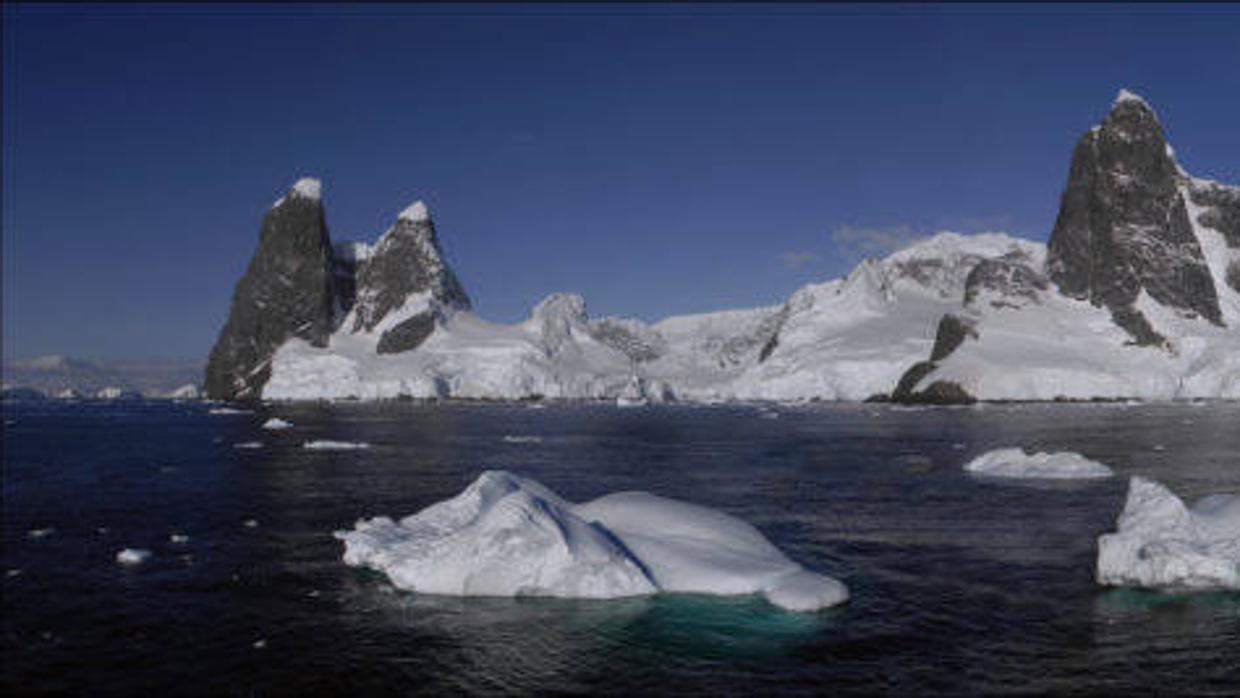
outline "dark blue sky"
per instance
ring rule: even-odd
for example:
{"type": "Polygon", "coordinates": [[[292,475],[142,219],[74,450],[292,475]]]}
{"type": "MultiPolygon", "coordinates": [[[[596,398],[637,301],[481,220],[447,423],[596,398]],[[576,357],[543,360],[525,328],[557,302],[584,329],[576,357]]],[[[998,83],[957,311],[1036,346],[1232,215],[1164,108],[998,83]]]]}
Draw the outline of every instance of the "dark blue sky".
{"type": "Polygon", "coordinates": [[[226,316],[233,288],[254,248],[263,212],[291,182],[308,173],[323,178],[329,225],[335,239],[374,239],[414,198],[428,201],[449,258],[485,318],[513,322],[550,291],[582,292],[592,313],[646,317],[778,303],[801,285],[841,274],[888,241],[947,228],[970,233],[993,228],[1044,241],[1053,223],[1072,145],[1103,116],[1119,87],[1135,89],[1157,108],[1182,163],[1193,174],[1240,183],[1240,9],[1233,7],[880,7],[806,6],[511,8],[370,8],[70,7],[13,9],[4,6],[4,358],[56,353],[103,360],[203,360],[226,316]]]}

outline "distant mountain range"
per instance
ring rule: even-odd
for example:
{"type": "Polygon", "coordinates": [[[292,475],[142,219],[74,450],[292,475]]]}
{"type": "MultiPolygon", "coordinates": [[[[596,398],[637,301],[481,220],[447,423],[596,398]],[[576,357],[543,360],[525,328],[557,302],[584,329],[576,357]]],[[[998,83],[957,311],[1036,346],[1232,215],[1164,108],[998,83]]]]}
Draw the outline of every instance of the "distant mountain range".
{"type": "Polygon", "coordinates": [[[196,364],[101,364],[55,355],[50,355],[3,365],[4,392],[10,397],[43,397],[121,399],[128,397],[193,398],[202,394],[201,386],[202,372],[201,366],[196,364]]]}
{"type": "MultiPolygon", "coordinates": [[[[556,293],[539,302],[525,321],[511,325],[492,324],[473,313],[469,296],[441,253],[435,224],[422,201],[409,205],[375,243],[332,243],[317,179],[300,179],[264,216],[258,247],[234,293],[231,310],[206,366],[205,388],[211,398],[238,400],[390,399],[394,398],[613,399],[623,402],[763,400],[886,400],[945,403],[981,400],[1240,399],[1240,188],[1190,176],[1178,165],[1155,111],[1139,96],[1121,90],[1102,122],[1082,135],[1073,153],[1056,223],[1045,244],[994,233],[975,235],[940,233],[880,260],[865,260],[844,278],[806,286],[778,306],[673,317],[651,324],[628,318],[590,318],[581,296],[556,293]]],[[[142,383],[118,367],[86,389],[115,385],[149,392],[197,381],[187,373],[142,383]]],[[[27,376],[42,375],[51,391],[72,384],[68,376],[91,375],[63,360],[53,368],[24,367],[27,376]]]]}

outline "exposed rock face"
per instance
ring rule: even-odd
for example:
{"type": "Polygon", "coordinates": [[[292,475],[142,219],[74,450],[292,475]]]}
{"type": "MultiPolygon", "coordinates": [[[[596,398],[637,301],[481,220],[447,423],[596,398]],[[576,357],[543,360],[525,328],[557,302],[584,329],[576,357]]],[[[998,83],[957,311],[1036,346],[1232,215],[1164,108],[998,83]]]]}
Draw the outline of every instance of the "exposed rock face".
{"type": "Polygon", "coordinates": [[[659,334],[644,323],[637,320],[630,319],[606,317],[591,323],[591,332],[594,338],[601,343],[619,351],[635,363],[642,363],[655,360],[661,356],[666,349],[666,342],[659,334]]]}
{"type": "Polygon", "coordinates": [[[1218,231],[1223,237],[1228,250],[1228,260],[1224,270],[1224,281],[1233,290],[1240,294],[1240,187],[1229,186],[1204,180],[1193,180],[1188,189],[1190,199],[1194,205],[1202,209],[1197,218],[1197,223],[1218,231]]]}
{"type": "Polygon", "coordinates": [[[380,354],[389,354],[398,353],[415,349],[423,343],[434,331],[436,324],[436,317],[434,311],[426,310],[404,320],[381,335],[376,346],[376,352],[380,354]]]}
{"type": "Polygon", "coordinates": [[[980,301],[983,296],[988,297],[991,306],[997,308],[1003,307],[1018,308],[1025,304],[1038,302],[1039,294],[1050,286],[1047,278],[1031,266],[1028,257],[1017,251],[995,259],[986,259],[979,262],[967,276],[963,303],[969,307],[980,301]]]}
{"type": "MultiPolygon", "coordinates": [[[[1075,150],[1058,218],[1048,244],[1047,273],[1063,294],[1109,308],[1130,332],[1142,324],[1132,318],[1141,313],[1132,306],[1143,289],[1160,304],[1194,312],[1216,324],[1223,324],[1218,298],[1208,266],[1190,222],[1181,187],[1185,178],[1173,159],[1156,115],[1142,99],[1123,91],[1103,123],[1083,136],[1075,150]]],[[[1139,343],[1157,343],[1153,335],[1140,330],[1133,335],[1139,343]]]]}
{"type": "Polygon", "coordinates": [[[929,361],[918,362],[908,369],[901,378],[891,396],[892,401],[905,403],[968,404],[977,400],[957,384],[949,381],[936,381],[921,391],[916,391],[916,387],[923,379],[937,368],[938,363],[955,351],[966,339],[978,337],[974,324],[968,320],[952,314],[946,314],[941,318],[936,330],[936,337],[929,361]]]}
{"type": "Polygon", "coordinates": [[[209,399],[257,399],[270,373],[270,359],[277,348],[289,338],[302,338],[315,346],[325,346],[333,328],[336,301],[332,249],[325,221],[318,180],[302,179],[268,211],[262,225],[258,247],[234,293],[229,317],[211,352],[206,371],[206,388],[209,399]]]}
{"type": "Polygon", "coordinates": [[[400,214],[396,224],[383,234],[366,260],[358,265],[356,275],[356,297],[353,331],[371,332],[390,313],[401,308],[411,295],[425,293],[443,306],[465,309],[470,308],[470,300],[454,273],[444,262],[431,219],[423,203],[417,202],[400,214]]]}

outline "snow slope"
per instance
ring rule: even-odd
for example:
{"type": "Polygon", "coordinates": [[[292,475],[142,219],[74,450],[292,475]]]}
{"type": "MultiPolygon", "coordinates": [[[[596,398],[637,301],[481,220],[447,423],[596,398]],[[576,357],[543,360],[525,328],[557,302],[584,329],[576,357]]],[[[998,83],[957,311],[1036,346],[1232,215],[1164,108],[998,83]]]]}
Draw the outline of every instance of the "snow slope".
{"type": "Polygon", "coordinates": [[[846,601],[848,591],[839,581],[807,571],[786,557],[749,524],[717,511],[640,492],[615,493],[578,506],[566,501],[541,484],[503,471],[486,471],[458,496],[431,506],[398,522],[384,516],[358,522],[355,529],[334,534],[345,543],[344,562],[383,571],[397,588],[425,593],[470,596],[549,596],[598,599],[645,595],[662,591],[730,595],[762,593],[774,604],[796,611],[812,611],[846,601]]]}
{"type": "MultiPolygon", "coordinates": [[[[952,381],[980,400],[1019,399],[1025,400],[1086,399],[1101,397],[1159,400],[1199,398],[1240,399],[1240,295],[1226,283],[1215,283],[1226,326],[1219,326],[1184,311],[1161,305],[1142,291],[1135,305],[1166,340],[1164,346],[1134,346],[1129,335],[1114,322],[1109,310],[1067,297],[1050,288],[1036,291],[1033,299],[1014,303],[994,295],[959,309],[960,314],[973,321],[979,338],[965,342],[917,384],[923,388],[936,381],[952,381]]],[[[1221,282],[1235,251],[1227,249],[1220,233],[1200,222],[1198,214],[1189,216],[1214,277],[1221,282]]]]}
{"type": "Polygon", "coordinates": [[[1240,589],[1240,495],[1218,494],[1203,498],[1190,508],[1162,484],[1142,477],[1132,477],[1124,509],[1117,522],[1117,531],[1099,537],[1096,578],[1100,585],[1135,586],[1165,589],[1240,589]]]}
{"type": "Polygon", "coordinates": [[[513,399],[532,397],[610,399],[623,395],[661,401],[860,399],[890,391],[904,370],[928,354],[939,316],[958,307],[968,273],[978,261],[1016,250],[1035,257],[1043,254],[1041,245],[1001,234],[965,235],[944,232],[881,260],[867,260],[844,279],[806,286],[782,306],[672,317],[650,325],[637,320],[612,318],[590,319],[580,296],[554,293],[535,307],[527,321],[513,325],[489,323],[468,310],[443,307],[424,295],[412,295],[400,311],[389,316],[392,323],[430,309],[438,317],[434,333],[414,351],[382,355],[375,352],[376,336],[389,321],[372,333],[335,332],[324,349],[300,340],[290,340],[277,351],[263,396],[268,399],[439,397],[513,399]]]}

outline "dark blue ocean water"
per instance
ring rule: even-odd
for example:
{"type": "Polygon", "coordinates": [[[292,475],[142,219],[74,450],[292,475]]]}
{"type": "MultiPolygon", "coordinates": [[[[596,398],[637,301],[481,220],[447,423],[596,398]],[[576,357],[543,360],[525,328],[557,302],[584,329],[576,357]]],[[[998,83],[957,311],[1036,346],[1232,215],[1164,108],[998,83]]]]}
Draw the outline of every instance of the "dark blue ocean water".
{"type": "Polygon", "coordinates": [[[779,419],[762,419],[754,406],[620,410],[608,406],[414,405],[276,406],[248,415],[210,415],[201,403],[9,404],[3,406],[3,691],[91,694],[518,693],[573,692],[736,694],[805,693],[1240,693],[1240,594],[1173,595],[1099,588],[1092,580],[1096,536],[1112,528],[1131,474],[1151,475],[1187,498],[1240,488],[1240,406],[1035,405],[913,410],[873,405],[776,408],[779,419]],[[617,490],[638,489],[716,507],[752,522],[796,561],[846,581],[854,597],[848,605],[815,615],[785,613],[758,599],[673,596],[603,602],[440,598],[395,592],[380,575],[347,568],[332,531],[377,514],[403,516],[456,493],[489,467],[513,469],[578,502],[617,490]],[[1112,465],[1121,477],[1099,482],[1022,485],[975,479],[960,471],[966,459],[990,448],[1012,445],[1081,452],[1112,465]],[[372,449],[349,452],[307,452],[300,444],[314,437],[370,442],[372,449]],[[150,548],[155,557],[132,569],[115,563],[124,547],[150,548]],[[258,426],[272,414],[296,422],[292,430],[268,433],[258,426]],[[505,436],[541,436],[539,443],[510,443],[505,436]],[[234,449],[248,440],[265,442],[262,449],[234,449]]]}

